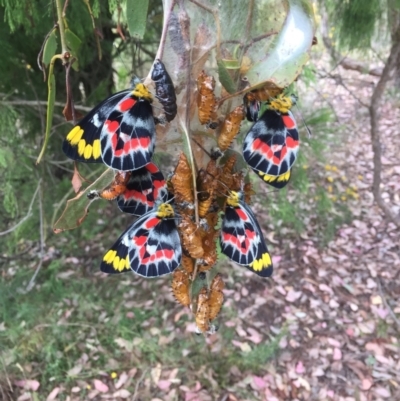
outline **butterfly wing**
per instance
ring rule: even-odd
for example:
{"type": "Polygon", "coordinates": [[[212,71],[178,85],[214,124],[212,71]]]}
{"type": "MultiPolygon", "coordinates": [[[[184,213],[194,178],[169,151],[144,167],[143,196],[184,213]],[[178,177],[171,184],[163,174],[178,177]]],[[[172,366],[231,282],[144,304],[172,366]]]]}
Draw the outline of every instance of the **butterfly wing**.
{"type": "Polygon", "coordinates": [[[243,201],[237,207],[227,206],[226,208],[221,230],[220,242],[221,246],[221,251],[232,260],[237,263],[246,267],[261,277],[270,277],[273,271],[272,262],[260,227],[252,211],[243,201]]]}
{"type": "Polygon", "coordinates": [[[255,123],[246,136],[243,146],[243,154],[244,158],[249,165],[256,173],[268,183],[274,186],[273,184],[285,186],[290,178],[290,171],[296,159],[299,146],[299,136],[295,121],[291,112],[283,114],[273,110],[266,110],[259,120],[255,123]]]}
{"type": "Polygon", "coordinates": [[[152,109],[150,102],[144,99],[137,99],[130,95],[124,99],[120,103],[109,115],[106,120],[100,135],[101,149],[102,157],[105,164],[115,169],[123,171],[137,170],[150,162],[154,151],[155,141],[155,126],[152,109]]]}
{"type": "Polygon", "coordinates": [[[157,211],[158,210],[154,209],[134,222],[131,227],[126,230],[108,252],[104,256],[100,267],[101,271],[112,274],[125,272],[129,269],[144,277],[156,277],[173,272],[180,264],[182,254],[180,240],[174,218],[162,218],[158,216],[157,211]]]}
{"type": "Polygon", "coordinates": [[[80,162],[97,163],[102,163],[100,139],[100,135],[104,124],[108,117],[118,104],[123,99],[132,91],[129,90],[125,90],[112,95],[106,99],[88,113],[68,134],[63,143],[63,150],[67,157],[80,162]]]}
{"type": "Polygon", "coordinates": [[[150,163],[140,169],[133,171],[127,184],[125,192],[117,198],[118,206],[122,212],[140,216],[151,210],[154,206],[157,199],[161,199],[164,203],[168,198],[168,193],[166,183],[163,175],[156,165],[154,163],[150,163]]]}

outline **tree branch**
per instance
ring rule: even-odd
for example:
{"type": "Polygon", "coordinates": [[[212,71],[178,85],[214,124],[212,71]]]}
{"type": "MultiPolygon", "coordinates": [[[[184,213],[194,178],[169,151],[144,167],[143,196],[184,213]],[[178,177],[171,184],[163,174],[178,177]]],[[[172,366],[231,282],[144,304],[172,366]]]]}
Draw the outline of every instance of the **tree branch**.
{"type": "Polygon", "coordinates": [[[14,231],[15,230],[28,219],[32,216],[33,212],[32,213],[33,204],[40,188],[41,184],[41,178],[38,183],[38,185],[34,193],[26,215],[16,224],[12,227],[4,231],[0,232],[0,236],[3,236],[8,234],[14,231]]]}
{"type": "Polygon", "coordinates": [[[389,82],[391,71],[396,67],[396,62],[400,54],[400,26],[399,26],[395,35],[393,35],[393,42],[389,57],[384,67],[381,77],[376,86],[373,92],[369,108],[371,131],[371,138],[373,154],[373,162],[374,166],[373,171],[373,181],[372,190],[374,198],[378,205],[387,217],[398,227],[400,227],[400,215],[396,215],[386,203],[383,199],[380,191],[382,163],[381,158],[381,147],[379,127],[379,108],[388,80],[389,82]]]}
{"type": "MultiPolygon", "coordinates": [[[[41,105],[47,106],[48,102],[46,101],[42,101],[38,100],[36,101],[24,100],[20,99],[22,100],[16,100],[6,101],[0,100],[0,104],[6,105],[25,106],[38,107],[43,106],[41,105]]],[[[88,107],[75,105],[75,109],[88,112],[93,109],[91,108],[93,107],[88,107]]],[[[54,105],[60,107],[64,108],[65,104],[61,102],[55,102],[54,105]]]]}

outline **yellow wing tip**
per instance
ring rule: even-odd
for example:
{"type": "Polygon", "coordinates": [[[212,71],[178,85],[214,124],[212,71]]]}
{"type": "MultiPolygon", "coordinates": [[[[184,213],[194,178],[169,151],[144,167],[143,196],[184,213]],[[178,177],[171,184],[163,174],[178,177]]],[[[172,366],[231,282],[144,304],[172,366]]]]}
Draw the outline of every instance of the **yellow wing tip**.
{"type": "Polygon", "coordinates": [[[259,272],[272,266],[272,261],[269,253],[267,252],[263,254],[262,257],[256,260],[255,260],[249,265],[254,271],[259,272]]]}

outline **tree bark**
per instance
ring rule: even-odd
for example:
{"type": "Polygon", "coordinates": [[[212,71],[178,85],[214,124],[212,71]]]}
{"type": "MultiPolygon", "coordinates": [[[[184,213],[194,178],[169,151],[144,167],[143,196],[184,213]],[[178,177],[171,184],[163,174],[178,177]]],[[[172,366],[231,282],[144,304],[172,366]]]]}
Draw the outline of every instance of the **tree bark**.
{"type": "Polygon", "coordinates": [[[400,56],[400,25],[392,37],[393,38],[392,45],[389,57],[385,65],[380,78],[373,92],[369,108],[371,128],[371,138],[373,153],[373,181],[372,190],[374,198],[378,205],[387,217],[398,227],[400,227],[400,215],[395,214],[387,203],[383,200],[380,189],[382,164],[381,159],[381,145],[379,127],[379,108],[387,83],[390,79],[390,74],[396,67],[396,63],[400,56]]]}

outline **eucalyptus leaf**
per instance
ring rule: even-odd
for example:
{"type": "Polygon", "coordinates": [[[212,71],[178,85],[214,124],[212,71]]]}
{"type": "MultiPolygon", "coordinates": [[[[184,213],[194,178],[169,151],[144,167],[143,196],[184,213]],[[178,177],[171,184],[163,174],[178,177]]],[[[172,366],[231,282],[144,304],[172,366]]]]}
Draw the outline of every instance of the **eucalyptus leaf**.
{"type": "Polygon", "coordinates": [[[137,39],[143,39],[146,27],[147,18],[149,2],[148,0],[127,0],[126,5],[126,15],[128,27],[131,36],[137,39]]]}
{"type": "Polygon", "coordinates": [[[51,33],[47,38],[43,51],[42,60],[43,64],[47,67],[50,63],[52,58],[56,53],[58,44],[57,41],[57,34],[56,29],[53,29],[51,33]]]}

